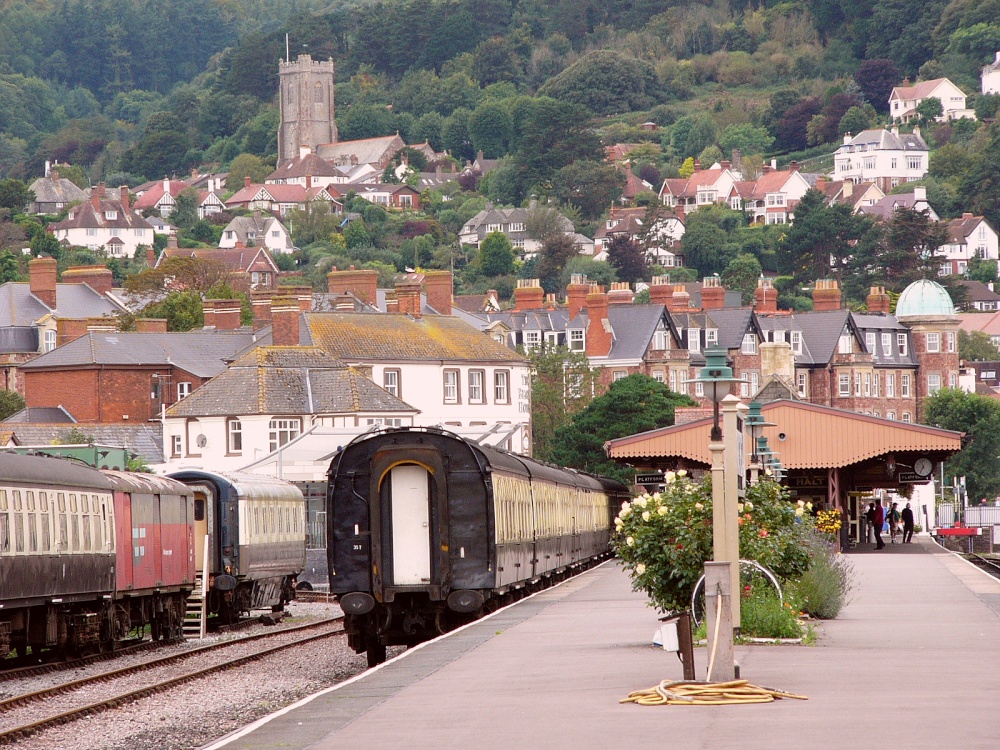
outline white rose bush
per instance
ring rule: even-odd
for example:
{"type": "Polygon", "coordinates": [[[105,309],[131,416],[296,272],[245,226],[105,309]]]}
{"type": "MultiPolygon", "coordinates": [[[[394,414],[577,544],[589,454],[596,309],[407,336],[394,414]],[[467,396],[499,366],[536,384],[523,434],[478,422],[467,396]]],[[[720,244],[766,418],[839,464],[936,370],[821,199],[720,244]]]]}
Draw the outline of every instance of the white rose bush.
{"type": "MultiPolygon", "coordinates": [[[[632,578],[633,589],[647,594],[653,607],[662,612],[675,612],[689,607],[694,586],[703,573],[704,563],[713,557],[711,481],[695,482],[681,471],[666,473],[664,491],[639,496],[623,504],[614,522],[613,547],[632,578]]],[[[807,540],[812,528],[812,518],[803,506],[788,501],[786,490],[773,480],[765,478],[748,488],[745,502],[739,505],[740,557],[758,561],[786,580],[802,576],[810,562],[807,540]]]]}

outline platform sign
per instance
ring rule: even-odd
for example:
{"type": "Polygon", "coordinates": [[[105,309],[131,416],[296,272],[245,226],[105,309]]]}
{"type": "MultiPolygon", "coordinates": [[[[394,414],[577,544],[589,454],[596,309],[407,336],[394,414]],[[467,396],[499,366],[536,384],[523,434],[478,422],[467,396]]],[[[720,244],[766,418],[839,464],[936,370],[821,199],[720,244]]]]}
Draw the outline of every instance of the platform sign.
{"type": "Polygon", "coordinates": [[[921,476],[914,472],[906,471],[898,471],[896,477],[896,481],[900,483],[920,483],[929,481],[932,477],[928,476],[921,476]]]}
{"type": "Polygon", "coordinates": [[[661,470],[660,472],[655,472],[639,474],[635,474],[635,485],[651,485],[662,484],[665,480],[664,474],[661,470]]]}

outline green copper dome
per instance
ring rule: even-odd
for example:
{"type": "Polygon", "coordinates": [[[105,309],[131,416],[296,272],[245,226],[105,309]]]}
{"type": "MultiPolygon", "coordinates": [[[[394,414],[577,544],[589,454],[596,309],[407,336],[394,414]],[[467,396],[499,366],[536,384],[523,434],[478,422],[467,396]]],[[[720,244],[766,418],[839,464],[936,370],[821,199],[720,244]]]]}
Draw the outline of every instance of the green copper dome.
{"type": "Polygon", "coordinates": [[[945,288],[938,283],[927,279],[921,279],[907,286],[898,299],[895,313],[897,317],[936,315],[951,315],[955,314],[953,302],[945,288]]]}

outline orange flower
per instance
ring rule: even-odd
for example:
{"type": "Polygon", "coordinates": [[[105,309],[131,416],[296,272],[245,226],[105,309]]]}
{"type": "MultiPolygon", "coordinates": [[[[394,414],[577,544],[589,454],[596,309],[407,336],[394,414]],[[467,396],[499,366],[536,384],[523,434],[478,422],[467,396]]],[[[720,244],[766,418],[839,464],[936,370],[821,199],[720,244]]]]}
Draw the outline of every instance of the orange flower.
{"type": "Polygon", "coordinates": [[[745,521],[746,520],[742,517],[738,518],[738,523],[740,526],[744,525],[745,521]]]}
{"type": "Polygon", "coordinates": [[[768,531],[765,529],[761,529],[759,532],[759,536],[760,538],[764,538],[768,536],[768,531]]]}

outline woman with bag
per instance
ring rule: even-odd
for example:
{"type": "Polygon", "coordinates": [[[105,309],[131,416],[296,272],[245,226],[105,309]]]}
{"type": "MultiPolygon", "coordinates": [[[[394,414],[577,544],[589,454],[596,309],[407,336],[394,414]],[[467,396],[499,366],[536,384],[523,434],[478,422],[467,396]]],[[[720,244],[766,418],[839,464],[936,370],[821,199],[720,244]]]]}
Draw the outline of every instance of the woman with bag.
{"type": "Polygon", "coordinates": [[[898,510],[898,503],[893,502],[890,508],[886,514],[886,519],[889,526],[890,535],[892,544],[895,544],[900,520],[900,514],[898,510]]]}

